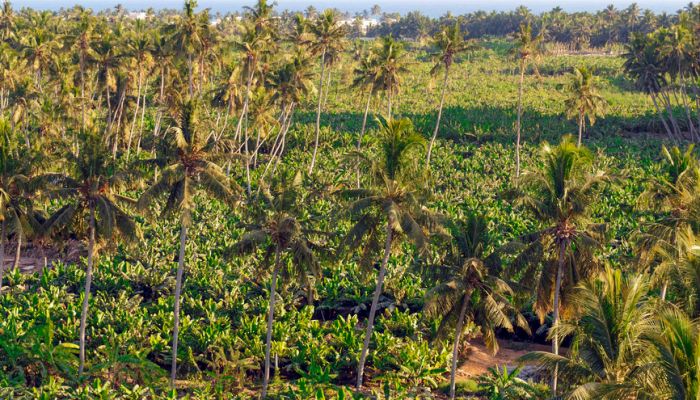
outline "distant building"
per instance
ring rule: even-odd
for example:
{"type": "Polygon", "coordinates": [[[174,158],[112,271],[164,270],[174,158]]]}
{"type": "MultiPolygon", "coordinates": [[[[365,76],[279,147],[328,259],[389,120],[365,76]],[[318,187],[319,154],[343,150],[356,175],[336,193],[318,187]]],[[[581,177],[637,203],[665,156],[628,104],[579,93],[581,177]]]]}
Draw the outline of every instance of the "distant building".
{"type": "Polygon", "coordinates": [[[130,13],[126,14],[127,18],[138,20],[145,20],[147,17],[147,13],[142,11],[138,12],[128,12],[130,13]]]}
{"type": "Polygon", "coordinates": [[[376,19],[362,18],[349,18],[338,21],[341,26],[342,25],[354,27],[357,27],[360,33],[364,35],[370,28],[379,24],[379,23],[376,19]]]}

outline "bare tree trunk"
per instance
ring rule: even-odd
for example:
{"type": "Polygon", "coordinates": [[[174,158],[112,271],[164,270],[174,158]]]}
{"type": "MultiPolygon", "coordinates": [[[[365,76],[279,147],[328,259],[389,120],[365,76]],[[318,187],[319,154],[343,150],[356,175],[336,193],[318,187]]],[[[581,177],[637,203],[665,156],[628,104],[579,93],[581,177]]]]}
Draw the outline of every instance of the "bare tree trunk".
{"type": "Polygon", "coordinates": [[[654,93],[650,93],[650,96],[657,111],[657,113],[669,137],[677,143],[677,139],[676,138],[663,115],[663,114],[659,106],[657,101],[656,96],[654,93]]]}
{"type": "Polygon", "coordinates": [[[17,240],[17,242],[14,260],[13,265],[13,269],[18,268],[19,268],[20,264],[22,241],[23,238],[21,232],[17,232],[16,236],[17,240]]]}
{"type": "Polygon", "coordinates": [[[171,388],[175,388],[175,382],[177,370],[177,359],[178,343],[180,312],[180,300],[181,296],[183,275],[185,259],[185,253],[187,233],[187,227],[184,222],[184,217],[181,222],[180,243],[177,274],[176,275],[176,280],[174,306],[173,338],[172,345],[172,352],[171,371],[170,382],[171,388]]]}
{"type": "Polygon", "coordinates": [[[455,397],[455,383],[456,373],[458,361],[458,352],[461,334],[462,333],[463,325],[469,299],[469,294],[465,294],[463,299],[463,303],[461,308],[459,317],[457,322],[455,334],[455,340],[453,344],[453,348],[451,365],[450,382],[450,399],[453,400],[455,397]]]}
{"type": "Polygon", "coordinates": [[[581,147],[582,141],[582,137],[584,120],[583,111],[579,112],[578,123],[578,136],[577,147],[581,147]]]}
{"type": "Polygon", "coordinates": [[[131,126],[128,137],[127,144],[127,152],[126,156],[128,161],[130,158],[131,142],[132,144],[133,134],[135,129],[140,107],[141,94],[142,84],[142,78],[141,73],[139,70],[137,89],[137,97],[136,108],[135,108],[131,126]]]}
{"type": "Polygon", "coordinates": [[[518,107],[517,111],[516,132],[516,178],[520,176],[520,164],[521,132],[522,106],[522,99],[524,80],[524,71],[525,67],[523,61],[520,64],[520,76],[518,96],[518,107]]]}
{"type": "Polygon", "coordinates": [[[429,144],[427,152],[426,166],[430,169],[430,164],[432,149],[438,133],[442,114],[446,92],[448,80],[449,67],[446,67],[443,82],[443,86],[441,92],[441,97],[439,105],[437,118],[436,125],[434,129],[433,135],[429,144]]]}
{"type": "Polygon", "coordinates": [[[188,77],[189,91],[189,95],[190,99],[192,99],[194,95],[193,71],[193,63],[191,51],[188,55],[188,77]]]}
{"type": "MultiPolygon", "coordinates": [[[[357,151],[359,152],[361,148],[362,140],[366,129],[367,119],[372,97],[372,90],[371,88],[369,93],[364,112],[362,125],[360,135],[359,133],[357,144],[357,151]]],[[[360,186],[360,172],[359,161],[356,165],[356,172],[357,188],[361,187],[360,186]]]]}
{"type": "MultiPolygon", "coordinates": [[[[559,355],[559,339],[557,329],[560,317],[560,298],[561,284],[567,246],[567,245],[564,241],[560,245],[557,271],[553,304],[553,324],[552,329],[555,329],[552,344],[552,351],[555,355],[559,355]]],[[[551,386],[552,390],[552,395],[556,397],[558,376],[558,365],[555,365],[553,373],[551,386]]]]}
{"type": "Polygon", "coordinates": [[[82,376],[84,370],[85,362],[86,338],[86,327],[90,293],[93,274],[94,251],[95,241],[95,232],[96,228],[95,223],[95,212],[94,205],[90,204],[90,209],[88,255],[86,276],[84,290],[84,296],[82,306],[80,324],[79,353],[80,362],[78,376],[82,376]]]}
{"type": "Polygon", "coordinates": [[[4,248],[5,244],[6,222],[4,219],[0,223],[0,293],[1,293],[4,274],[5,264],[5,253],[4,248]]]}
{"type": "Polygon", "coordinates": [[[320,121],[322,104],[323,96],[323,89],[324,75],[325,61],[326,49],[324,48],[321,58],[321,66],[319,88],[318,102],[316,119],[315,140],[314,148],[311,163],[309,169],[309,174],[312,174],[315,165],[318,147],[320,131],[320,121]]]}
{"type": "Polygon", "coordinates": [[[270,357],[273,325],[274,319],[274,311],[276,296],[276,287],[278,274],[280,263],[280,249],[278,244],[275,249],[275,265],[273,271],[270,290],[269,309],[267,325],[265,356],[265,361],[263,383],[261,398],[266,399],[270,375],[270,357]]]}
{"type": "Polygon", "coordinates": [[[388,219],[386,229],[386,235],[387,235],[384,253],[384,257],[382,263],[378,276],[374,294],[367,323],[363,346],[357,370],[357,381],[356,386],[358,389],[362,386],[365,363],[373,330],[374,319],[377,309],[379,298],[382,292],[383,283],[391,251],[392,234],[391,223],[390,219],[388,219]]]}
{"type": "Polygon", "coordinates": [[[136,151],[137,157],[140,153],[141,149],[141,145],[145,115],[146,106],[147,106],[146,102],[146,98],[148,86],[146,82],[146,86],[143,91],[142,102],[140,122],[139,127],[137,143],[136,151]]]}
{"type": "Polygon", "coordinates": [[[668,285],[668,281],[665,281],[662,286],[660,294],[660,297],[662,301],[665,301],[667,293],[668,285]]]}

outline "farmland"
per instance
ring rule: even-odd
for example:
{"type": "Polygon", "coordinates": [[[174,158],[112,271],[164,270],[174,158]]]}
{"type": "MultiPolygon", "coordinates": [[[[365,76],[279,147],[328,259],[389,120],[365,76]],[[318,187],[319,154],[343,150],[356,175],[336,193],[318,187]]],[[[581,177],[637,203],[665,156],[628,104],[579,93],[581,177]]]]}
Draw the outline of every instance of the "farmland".
{"type": "Polygon", "coordinates": [[[333,11],[276,19],[272,6],[261,0],[241,17],[212,24],[208,15],[189,0],[178,13],[139,20],[75,8],[57,14],[5,7],[1,13],[0,150],[0,270],[0,398],[32,399],[407,399],[541,399],[553,397],[691,399],[698,395],[700,342],[698,321],[700,166],[692,143],[699,139],[700,11],[695,7],[647,36],[584,51],[565,51],[524,19],[513,34],[467,39],[457,23],[444,23],[432,37],[409,41],[391,37],[352,39],[333,11]],[[512,375],[498,365],[482,376],[454,380],[453,371],[470,360],[465,343],[481,343],[493,353],[505,342],[516,343],[525,355],[509,365],[512,375]],[[683,56],[664,43],[687,34],[683,56]]]}

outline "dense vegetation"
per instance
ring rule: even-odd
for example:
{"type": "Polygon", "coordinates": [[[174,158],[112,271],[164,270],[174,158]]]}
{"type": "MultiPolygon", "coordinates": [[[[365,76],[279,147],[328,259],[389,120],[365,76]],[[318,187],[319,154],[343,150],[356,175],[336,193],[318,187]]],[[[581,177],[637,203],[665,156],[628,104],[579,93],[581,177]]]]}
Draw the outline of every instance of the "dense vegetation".
{"type": "Polygon", "coordinates": [[[691,6],[658,29],[612,23],[615,30],[630,30],[610,40],[626,42],[624,55],[552,55],[552,38],[539,19],[525,14],[511,31],[482,33],[511,36],[469,38],[462,19],[436,26],[430,40],[408,43],[391,36],[353,42],[335,10],[279,18],[271,5],[261,0],[239,19],[229,16],[213,24],[207,11],[197,12],[195,1],[186,1],[182,12],[135,20],[120,12],[95,14],[79,7],[57,13],[13,9],[6,1],[0,16],[0,249],[6,268],[0,268],[0,398],[342,398],[440,398],[537,399],[550,397],[692,399],[700,389],[700,262],[700,164],[692,143],[700,138],[700,8],[691,6]],[[474,380],[457,379],[455,371],[468,355],[461,344],[477,338],[495,353],[502,339],[552,344],[552,352],[530,352],[519,361],[530,370],[497,368],[474,380]],[[47,262],[28,271],[21,269],[23,256],[47,262]]]}

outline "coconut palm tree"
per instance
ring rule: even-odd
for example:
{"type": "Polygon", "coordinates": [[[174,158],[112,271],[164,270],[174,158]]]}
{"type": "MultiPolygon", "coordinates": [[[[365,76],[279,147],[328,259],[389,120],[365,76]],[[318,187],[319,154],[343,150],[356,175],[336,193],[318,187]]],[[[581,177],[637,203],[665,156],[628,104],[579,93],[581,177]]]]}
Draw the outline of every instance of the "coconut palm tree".
{"type": "Polygon", "coordinates": [[[265,352],[265,360],[261,398],[266,398],[269,384],[272,335],[278,276],[293,277],[307,285],[308,293],[313,293],[309,275],[319,277],[321,272],[312,250],[315,246],[311,241],[308,235],[309,231],[305,230],[302,225],[302,221],[294,214],[303,200],[301,193],[301,174],[297,173],[291,180],[284,178],[273,188],[266,187],[261,193],[261,208],[255,211],[257,221],[248,226],[248,230],[235,246],[237,253],[250,253],[262,248],[267,261],[274,253],[274,261],[271,278],[265,352]],[[289,255],[291,264],[285,268],[283,258],[285,254],[289,255]]]}
{"type": "MultiPolygon", "coordinates": [[[[362,141],[366,130],[367,120],[372,99],[380,88],[381,83],[378,77],[379,75],[378,66],[375,60],[373,52],[367,52],[359,57],[359,65],[353,70],[354,76],[352,87],[363,89],[368,91],[366,104],[364,111],[361,129],[357,142],[356,149],[359,152],[361,148],[362,141]]],[[[360,188],[360,170],[358,165],[356,169],[357,187],[360,188]]]]}
{"type": "Polygon", "coordinates": [[[286,142],[286,136],[292,124],[295,109],[315,88],[312,81],[313,77],[311,58],[307,56],[303,50],[298,49],[290,59],[282,64],[272,75],[268,85],[273,89],[272,100],[280,103],[281,113],[280,121],[281,127],[274,144],[270,153],[271,157],[262,176],[264,177],[272,162],[276,160],[276,166],[280,160],[285,148],[286,142]]]}
{"type": "Polygon", "coordinates": [[[663,310],[659,318],[660,322],[659,326],[660,332],[650,335],[645,342],[650,343],[657,352],[657,361],[653,370],[655,377],[658,381],[667,384],[661,387],[668,387],[668,392],[666,398],[685,400],[698,399],[700,395],[700,326],[697,320],[693,320],[677,309],[671,308],[663,310]]]}
{"type": "Polygon", "coordinates": [[[80,343],[80,357],[79,376],[83,373],[85,362],[86,328],[94,262],[97,252],[96,244],[98,240],[106,242],[118,234],[124,241],[137,240],[140,236],[140,232],[131,216],[122,207],[135,201],[117,193],[123,188],[131,171],[120,171],[95,132],[81,134],[81,150],[79,154],[70,151],[65,154],[69,174],[46,174],[45,179],[57,186],[49,192],[50,196],[63,199],[66,204],[58,210],[45,221],[42,228],[45,233],[52,233],[72,226],[88,238],[87,256],[87,265],[81,314],[79,339],[80,343]]]}
{"type": "MultiPolygon", "coordinates": [[[[553,311],[553,328],[559,324],[561,308],[562,288],[571,288],[583,277],[591,274],[598,265],[592,251],[599,246],[603,226],[591,224],[590,207],[605,182],[611,180],[606,173],[592,168],[593,156],[587,148],[576,146],[571,137],[567,135],[563,137],[559,145],[553,148],[545,142],[542,152],[543,169],[523,174],[520,180],[524,192],[518,193],[517,202],[526,208],[546,227],[520,239],[525,245],[513,263],[513,267],[522,277],[521,286],[536,288],[535,310],[542,320],[549,311],[553,311]]],[[[554,354],[558,355],[560,338],[554,329],[552,344],[554,354]]],[[[556,395],[556,370],[552,380],[552,392],[556,395]]]]}
{"type": "Polygon", "coordinates": [[[657,331],[654,319],[656,310],[649,300],[649,282],[645,275],[624,276],[622,271],[608,268],[598,278],[581,283],[575,290],[571,300],[575,312],[569,319],[554,327],[549,336],[571,336],[573,341],[567,357],[544,352],[532,352],[522,357],[521,361],[530,362],[550,371],[559,369],[563,380],[573,384],[564,394],[564,398],[579,399],[658,399],[663,385],[655,385],[649,374],[657,367],[652,349],[646,339],[657,331]]]}
{"type": "Polygon", "coordinates": [[[392,36],[385,36],[380,39],[373,50],[376,64],[378,68],[377,79],[381,82],[380,87],[386,93],[387,99],[387,117],[392,118],[393,97],[398,94],[402,81],[402,75],[408,72],[408,63],[405,50],[402,44],[394,39],[392,36]]]}
{"type": "Polygon", "coordinates": [[[440,99],[436,123],[431,140],[428,147],[426,165],[429,169],[432,150],[438,133],[446,94],[448,86],[448,81],[450,69],[455,59],[458,55],[474,48],[472,44],[466,41],[460,29],[460,21],[456,21],[454,26],[448,26],[442,29],[434,38],[434,45],[438,51],[433,55],[437,58],[437,62],[431,70],[431,75],[435,75],[444,69],[440,99]]]}
{"type": "Polygon", "coordinates": [[[518,104],[516,126],[516,178],[520,176],[520,158],[521,136],[522,110],[522,100],[525,71],[530,64],[535,62],[540,56],[542,52],[542,44],[544,37],[544,30],[542,29],[537,36],[533,36],[531,23],[521,23],[518,31],[515,36],[515,45],[513,51],[518,63],[520,75],[518,90],[518,104]]]}
{"type": "Polygon", "coordinates": [[[578,125],[578,138],[577,145],[581,146],[583,132],[585,128],[585,120],[587,117],[591,126],[595,124],[597,116],[603,116],[607,102],[597,91],[595,78],[589,70],[585,67],[575,67],[571,79],[567,88],[569,95],[565,101],[566,113],[569,118],[576,118],[578,125]]]}
{"type": "Polygon", "coordinates": [[[478,326],[488,348],[495,354],[499,349],[494,329],[501,328],[513,332],[512,316],[517,321],[517,325],[529,332],[529,327],[526,321],[509,301],[512,291],[509,285],[498,277],[498,264],[495,256],[485,256],[485,249],[489,244],[487,222],[482,216],[470,215],[465,222],[454,224],[451,230],[455,242],[448,258],[445,263],[434,268],[431,272],[437,279],[437,286],[428,293],[423,312],[432,317],[440,315],[441,321],[438,333],[444,336],[448,328],[455,326],[450,379],[450,400],[455,398],[455,380],[458,358],[458,352],[461,335],[466,321],[478,326]]]}
{"type": "Polygon", "coordinates": [[[195,12],[197,5],[197,0],[185,0],[182,15],[178,15],[174,22],[166,27],[166,32],[170,37],[171,43],[180,56],[186,57],[188,73],[188,92],[191,99],[194,95],[194,78],[193,74],[194,60],[201,49],[203,36],[209,27],[209,20],[208,13],[205,11],[199,14],[195,12]]]}
{"type": "Polygon", "coordinates": [[[329,52],[341,50],[344,45],[343,41],[347,33],[347,26],[338,23],[338,16],[335,10],[331,9],[326,9],[323,13],[319,14],[314,22],[309,25],[309,32],[313,38],[310,44],[310,49],[313,54],[320,55],[320,76],[318,92],[314,148],[311,163],[309,167],[309,174],[313,173],[313,170],[315,165],[319,141],[323,86],[325,70],[329,63],[329,52]]]}
{"type": "Polygon", "coordinates": [[[21,148],[17,146],[10,127],[10,123],[4,119],[0,119],[0,289],[1,291],[5,264],[5,253],[4,248],[6,238],[10,233],[14,234],[17,244],[13,268],[19,267],[19,263],[22,241],[30,233],[40,230],[40,222],[36,217],[32,202],[32,194],[37,188],[37,179],[32,176],[38,165],[37,156],[32,154],[30,149],[21,148]]]}
{"type": "Polygon", "coordinates": [[[662,155],[664,162],[663,170],[664,174],[649,182],[647,189],[641,194],[638,200],[638,207],[650,209],[660,215],[657,220],[648,222],[642,225],[641,230],[636,236],[638,260],[641,266],[647,267],[658,261],[661,261],[654,271],[655,280],[662,282],[661,297],[665,301],[669,279],[668,273],[672,272],[676,262],[682,255],[679,238],[683,232],[700,233],[700,199],[698,195],[700,188],[700,166],[694,153],[694,146],[690,144],[684,152],[677,147],[669,148],[662,146],[662,155]]]}
{"type": "Polygon", "coordinates": [[[412,242],[421,254],[427,250],[428,240],[424,230],[431,220],[429,212],[422,207],[419,173],[416,161],[416,153],[425,146],[425,141],[421,135],[415,131],[410,119],[389,120],[385,123],[380,123],[380,144],[378,156],[370,158],[357,154],[367,165],[372,172],[373,184],[366,189],[348,190],[343,192],[346,196],[357,199],[349,207],[350,213],[356,218],[354,225],[346,236],[342,248],[354,250],[362,248],[359,264],[371,272],[373,264],[373,256],[381,251],[382,230],[385,242],[383,257],[379,270],[365,334],[363,346],[357,369],[357,387],[362,386],[364,368],[373,329],[374,320],[392,248],[398,246],[402,237],[412,242]]]}
{"type": "Polygon", "coordinates": [[[157,161],[163,168],[159,177],[140,197],[137,204],[139,209],[144,210],[158,198],[167,195],[167,200],[160,215],[166,216],[175,212],[179,212],[180,234],[180,245],[176,278],[171,370],[170,380],[173,387],[176,376],[180,304],[185,262],[185,247],[187,239],[187,230],[191,223],[196,193],[201,191],[229,205],[234,204],[238,198],[239,187],[229,179],[221,168],[215,161],[214,154],[210,151],[214,145],[213,141],[207,139],[208,135],[201,130],[198,117],[198,107],[196,101],[188,100],[180,107],[178,126],[171,129],[170,134],[163,142],[164,148],[157,161]]]}

